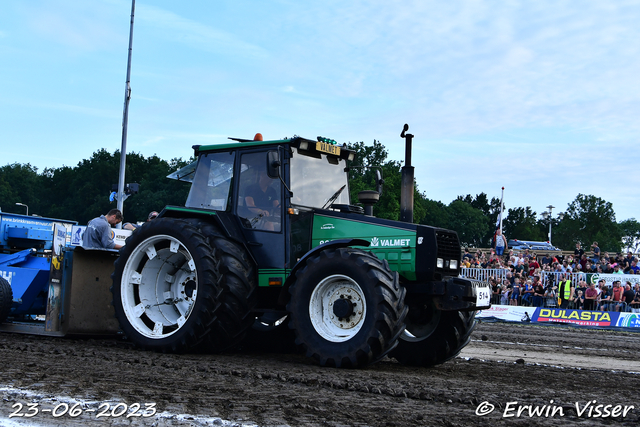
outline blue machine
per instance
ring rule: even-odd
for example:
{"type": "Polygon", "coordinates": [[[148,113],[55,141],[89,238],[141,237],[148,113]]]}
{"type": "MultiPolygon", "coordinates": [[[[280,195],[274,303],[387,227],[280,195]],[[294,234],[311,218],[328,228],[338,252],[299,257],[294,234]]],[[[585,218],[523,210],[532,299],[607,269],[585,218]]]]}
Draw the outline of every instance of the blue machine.
{"type": "Polygon", "coordinates": [[[117,250],[101,249],[87,249],[72,245],[72,230],[78,222],[6,213],[0,212],[0,277],[5,280],[0,281],[0,331],[55,336],[80,335],[110,335],[119,333],[119,325],[115,317],[110,289],[114,262],[119,254],[117,250]],[[12,303],[8,314],[3,304],[12,297],[12,303]],[[6,282],[10,285],[8,290],[6,282]]]}
{"type": "Polygon", "coordinates": [[[45,314],[47,301],[53,244],[53,231],[56,224],[63,226],[66,230],[67,234],[65,242],[69,241],[72,226],[78,222],[0,212],[0,276],[10,283],[13,294],[12,316],[45,314]]]}

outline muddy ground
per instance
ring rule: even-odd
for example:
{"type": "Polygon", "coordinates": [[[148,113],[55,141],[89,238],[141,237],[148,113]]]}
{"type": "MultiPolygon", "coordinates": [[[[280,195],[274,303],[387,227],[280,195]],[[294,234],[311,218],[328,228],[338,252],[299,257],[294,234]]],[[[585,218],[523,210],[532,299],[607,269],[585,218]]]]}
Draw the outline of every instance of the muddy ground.
{"type": "Polygon", "coordinates": [[[0,425],[15,426],[145,425],[166,426],[236,425],[251,426],[423,426],[556,425],[638,425],[640,421],[640,334],[545,326],[480,323],[473,334],[471,342],[458,358],[434,368],[415,368],[403,366],[388,358],[366,369],[344,370],[318,367],[302,355],[294,353],[259,353],[247,350],[230,354],[214,355],[203,354],[171,355],[136,350],[123,339],[67,339],[0,333],[0,425]],[[620,411],[627,409],[626,416],[610,417],[595,416],[608,410],[596,405],[620,405],[620,411]],[[83,413],[72,418],[68,413],[59,417],[48,411],[57,407],[59,414],[77,403],[76,410],[83,413]],[[144,412],[146,403],[155,403],[155,414],[144,412]],[[141,416],[113,416],[124,409],[141,416]],[[37,411],[38,415],[28,418],[15,415],[37,411]],[[590,402],[581,416],[576,414],[590,402]],[[107,413],[102,417],[96,417],[100,410],[107,413]]]}

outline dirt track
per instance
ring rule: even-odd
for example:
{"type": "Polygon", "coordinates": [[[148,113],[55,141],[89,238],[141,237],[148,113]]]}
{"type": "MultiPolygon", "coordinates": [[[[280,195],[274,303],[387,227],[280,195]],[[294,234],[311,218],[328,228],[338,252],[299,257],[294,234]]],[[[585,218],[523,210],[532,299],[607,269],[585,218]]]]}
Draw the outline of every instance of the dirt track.
{"type": "Polygon", "coordinates": [[[168,355],[136,350],[123,340],[70,340],[0,333],[0,356],[3,362],[0,377],[0,425],[74,426],[78,425],[141,425],[174,426],[228,425],[289,426],[393,426],[434,425],[457,426],[506,425],[638,425],[640,421],[640,398],[637,393],[640,382],[640,334],[567,328],[482,323],[475,329],[472,339],[459,358],[431,369],[404,367],[389,358],[363,370],[341,370],[318,367],[300,354],[244,352],[220,355],[168,355]],[[56,418],[42,410],[70,407],[99,410],[100,403],[110,410],[142,404],[139,414],[144,414],[144,403],[155,402],[157,413],[149,417],[97,417],[97,412],[86,412],[75,418],[66,415],[56,418]],[[589,409],[577,418],[576,402],[580,409],[595,399],[593,405],[633,405],[622,418],[588,417],[589,409]],[[28,414],[27,403],[33,403],[39,414],[31,418],[8,416],[19,408],[16,403],[23,404],[22,414],[28,414]],[[531,405],[518,417],[502,417],[517,413],[518,405],[531,405]],[[492,405],[496,408],[486,416],[476,415],[492,405]],[[542,411],[542,416],[529,417],[529,409],[542,411]],[[544,417],[555,409],[555,416],[544,417]]]}

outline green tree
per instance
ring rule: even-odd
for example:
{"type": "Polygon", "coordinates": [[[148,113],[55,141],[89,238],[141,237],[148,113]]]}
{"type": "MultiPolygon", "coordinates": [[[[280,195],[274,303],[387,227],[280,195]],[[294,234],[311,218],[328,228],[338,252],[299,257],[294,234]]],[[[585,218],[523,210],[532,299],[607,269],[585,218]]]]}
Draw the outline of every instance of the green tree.
{"type": "Polygon", "coordinates": [[[529,240],[538,241],[545,240],[545,236],[540,231],[538,224],[536,212],[531,210],[531,207],[527,206],[525,209],[521,207],[509,209],[507,215],[503,220],[503,228],[505,236],[509,239],[529,240]]]}
{"type": "MultiPolygon", "coordinates": [[[[465,196],[459,196],[455,199],[467,203],[473,208],[479,210],[482,214],[486,216],[490,224],[496,224],[501,206],[500,199],[496,198],[489,200],[487,194],[483,192],[473,197],[469,194],[465,196]]],[[[496,229],[493,226],[488,228],[486,232],[482,237],[482,242],[480,247],[490,246],[496,229]]]]}
{"type": "Polygon", "coordinates": [[[24,207],[16,206],[16,202],[26,204],[29,208],[29,214],[39,212],[41,208],[41,204],[40,197],[41,179],[36,168],[28,164],[24,164],[12,163],[4,166],[0,168],[0,208],[3,208],[5,212],[10,212],[24,214],[26,211],[24,207]]]}
{"type": "MultiPolygon", "coordinates": [[[[112,154],[102,149],[92,154],[92,158],[79,162],[76,167],[46,168],[41,175],[30,165],[11,164],[0,168],[0,206],[5,206],[5,211],[23,213],[23,208],[14,207],[17,201],[29,205],[29,213],[48,217],[74,220],[82,224],[116,206],[116,202],[109,202],[109,195],[113,185],[118,183],[119,173],[120,153],[117,151],[112,154]],[[17,209],[7,209],[10,205],[17,209]]],[[[127,183],[140,183],[140,192],[128,198],[124,203],[125,220],[129,222],[144,221],[151,210],[160,210],[166,205],[184,205],[190,185],[178,181],[167,179],[167,175],[188,163],[179,159],[172,159],[170,163],[155,156],[147,158],[137,153],[128,153],[127,157],[125,177],[127,183]]]]}
{"type": "Polygon", "coordinates": [[[484,239],[490,229],[489,220],[479,209],[473,208],[470,204],[460,200],[455,200],[448,206],[449,222],[449,228],[457,232],[462,245],[473,247],[482,247],[485,243],[484,239]]]}
{"type": "Polygon", "coordinates": [[[418,201],[425,213],[423,218],[420,222],[420,224],[443,228],[449,228],[449,212],[447,207],[444,203],[426,198],[423,194],[418,201]]]}
{"type": "MultiPolygon", "coordinates": [[[[379,141],[374,140],[373,145],[367,146],[362,142],[349,144],[349,148],[356,151],[356,159],[350,166],[350,198],[352,204],[359,204],[357,195],[360,191],[376,189],[376,169],[380,169],[384,182],[383,190],[379,201],[374,207],[374,215],[381,218],[396,220],[400,218],[401,169],[400,161],[387,160],[388,152],[379,141]]],[[[422,220],[426,213],[420,201],[424,198],[414,180],[414,223],[418,223],[422,220]]]]}
{"type": "Polygon", "coordinates": [[[622,221],[619,224],[622,236],[622,245],[624,250],[630,250],[635,253],[637,252],[640,247],[640,223],[633,218],[622,221]]]}
{"type": "Polygon", "coordinates": [[[592,242],[597,241],[601,250],[612,252],[621,251],[622,233],[615,219],[615,213],[611,203],[592,195],[579,194],[574,201],[570,203],[563,219],[553,231],[554,244],[562,248],[572,248],[578,241],[585,248],[589,248],[592,242]]]}

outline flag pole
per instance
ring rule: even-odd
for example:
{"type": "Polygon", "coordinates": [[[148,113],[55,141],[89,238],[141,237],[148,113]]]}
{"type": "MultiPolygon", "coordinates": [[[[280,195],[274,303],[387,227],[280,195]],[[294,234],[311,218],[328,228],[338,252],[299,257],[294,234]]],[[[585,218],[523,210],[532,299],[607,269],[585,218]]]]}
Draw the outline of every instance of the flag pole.
{"type": "Polygon", "coordinates": [[[502,187],[501,201],[500,214],[499,212],[500,219],[500,223],[499,227],[502,234],[502,213],[504,209],[503,196],[504,198],[504,187],[502,187]]]}
{"type": "MultiPolygon", "coordinates": [[[[131,15],[129,41],[127,68],[124,102],[123,120],[122,127],[122,137],[120,157],[120,166],[118,187],[117,200],[117,207],[123,214],[123,205],[124,201],[127,197],[124,192],[125,184],[126,149],[128,124],[128,108],[131,95],[130,80],[131,60],[132,52],[133,32],[135,5],[135,0],[132,0],[131,15]]],[[[116,228],[121,228],[123,223],[119,223],[116,228]]]]}

